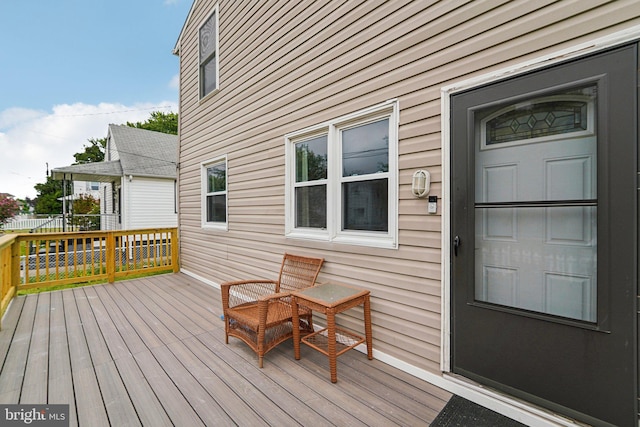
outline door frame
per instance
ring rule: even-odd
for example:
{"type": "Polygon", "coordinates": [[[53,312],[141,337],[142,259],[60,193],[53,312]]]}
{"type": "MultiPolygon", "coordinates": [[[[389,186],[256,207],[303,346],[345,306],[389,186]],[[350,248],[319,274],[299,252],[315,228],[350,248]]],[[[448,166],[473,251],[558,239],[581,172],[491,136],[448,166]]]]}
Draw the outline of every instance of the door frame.
{"type": "Polygon", "coordinates": [[[451,360],[451,336],[452,332],[451,317],[452,310],[451,255],[452,243],[451,181],[450,177],[451,169],[451,97],[458,93],[502,80],[545,68],[592,54],[612,49],[631,42],[640,42],[640,25],[610,35],[582,43],[521,63],[489,73],[450,84],[441,88],[441,132],[442,154],[442,230],[441,253],[441,281],[442,285],[441,302],[441,354],[440,366],[446,380],[452,383],[457,393],[488,408],[532,425],[542,425],[550,421],[559,425],[576,425],[563,416],[551,414],[547,411],[500,392],[489,390],[472,381],[452,373],[451,360]]]}

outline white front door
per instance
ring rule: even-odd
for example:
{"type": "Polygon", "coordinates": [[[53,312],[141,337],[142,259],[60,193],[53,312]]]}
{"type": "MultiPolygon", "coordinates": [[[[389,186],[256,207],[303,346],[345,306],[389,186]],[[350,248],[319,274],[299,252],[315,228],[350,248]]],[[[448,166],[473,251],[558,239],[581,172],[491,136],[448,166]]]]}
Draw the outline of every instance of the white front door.
{"type": "Polygon", "coordinates": [[[597,172],[596,141],[593,126],[595,87],[586,87],[563,94],[530,99],[525,105],[512,105],[476,121],[477,141],[475,145],[476,238],[475,300],[521,309],[592,322],[596,320],[597,283],[596,274],[596,183],[597,172]]]}

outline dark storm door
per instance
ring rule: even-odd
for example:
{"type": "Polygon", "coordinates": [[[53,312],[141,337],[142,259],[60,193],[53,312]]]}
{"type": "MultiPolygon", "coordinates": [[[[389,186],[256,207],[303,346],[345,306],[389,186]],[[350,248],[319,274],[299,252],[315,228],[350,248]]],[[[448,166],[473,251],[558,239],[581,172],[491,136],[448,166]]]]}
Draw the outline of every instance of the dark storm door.
{"type": "Polygon", "coordinates": [[[637,266],[637,137],[636,80],[638,64],[635,44],[460,93],[451,97],[452,179],[452,371],[517,397],[591,424],[637,426],[636,270],[637,266]]]}

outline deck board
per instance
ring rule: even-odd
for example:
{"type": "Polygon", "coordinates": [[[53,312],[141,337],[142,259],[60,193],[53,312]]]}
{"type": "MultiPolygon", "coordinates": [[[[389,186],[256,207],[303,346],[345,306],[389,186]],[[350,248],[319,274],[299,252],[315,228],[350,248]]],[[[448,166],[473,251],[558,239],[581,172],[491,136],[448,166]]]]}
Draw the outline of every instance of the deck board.
{"type": "Polygon", "coordinates": [[[181,301],[174,298],[172,299],[170,294],[165,294],[162,289],[159,289],[147,280],[142,280],[134,286],[136,286],[147,289],[145,295],[148,296],[148,300],[153,306],[153,310],[156,314],[162,316],[167,313],[171,313],[172,323],[179,325],[178,337],[187,338],[193,335],[197,335],[206,331],[200,325],[192,320],[193,313],[189,313],[191,307],[184,305],[181,301]]]}
{"type": "MultiPolygon", "coordinates": [[[[4,317],[2,320],[2,333],[8,337],[12,337],[15,332],[26,298],[14,298],[10,305],[11,309],[6,312],[4,317]]],[[[0,360],[3,365],[7,356],[11,343],[11,339],[0,339],[0,360]]]]}
{"type": "MultiPolygon", "coordinates": [[[[79,305],[83,305],[83,301],[79,301],[75,298],[82,294],[69,290],[62,291],[65,311],[71,368],[77,420],[79,425],[89,425],[93,423],[97,425],[108,425],[108,417],[102,399],[99,386],[89,348],[90,344],[88,343],[84,328],[90,326],[82,324],[79,305]]],[[[0,374],[0,384],[4,373],[4,368],[0,374]]],[[[37,402],[41,404],[50,402],[37,402]]],[[[86,307],[82,308],[86,312],[86,307]]]]}
{"type": "MultiPolygon", "coordinates": [[[[204,424],[208,426],[212,426],[233,425],[233,422],[228,416],[223,409],[199,382],[200,379],[206,381],[206,378],[197,378],[187,370],[180,359],[167,347],[160,347],[151,350],[156,360],[163,368],[165,372],[180,392],[190,404],[204,424]]],[[[182,343],[175,343],[170,347],[183,347],[182,343]]]]}
{"type": "Polygon", "coordinates": [[[118,291],[114,285],[106,285],[101,287],[100,292],[106,291],[113,302],[121,313],[114,312],[114,317],[120,316],[121,320],[120,328],[128,328],[127,324],[133,329],[121,334],[128,337],[132,340],[136,340],[136,336],[142,340],[144,344],[139,348],[132,344],[129,348],[134,349],[133,354],[163,345],[161,340],[154,329],[148,325],[140,314],[132,304],[118,291]],[[128,335],[129,331],[132,334],[128,335]]]}
{"type": "MultiPolygon", "coordinates": [[[[234,370],[236,377],[242,377],[255,386],[258,392],[253,395],[251,401],[256,412],[262,417],[270,416],[269,412],[274,405],[284,413],[277,417],[282,420],[293,417],[306,420],[311,425],[326,425],[326,419],[310,405],[303,404],[291,391],[297,385],[295,379],[288,377],[284,381],[278,376],[279,370],[272,365],[256,372],[257,358],[253,352],[245,352],[243,348],[238,348],[234,345],[241,342],[230,342],[230,346],[225,345],[223,340],[218,339],[212,334],[208,333],[197,337],[213,354],[219,354],[225,360],[231,361],[225,371],[234,370]],[[284,388],[283,384],[288,384],[284,388]]],[[[285,425],[293,422],[293,418],[289,423],[285,422],[285,425]]],[[[234,381],[233,377],[228,381],[234,381]]]]}
{"type": "Polygon", "coordinates": [[[32,332],[27,359],[25,372],[20,399],[20,403],[30,404],[43,401],[47,399],[48,372],[49,366],[48,361],[49,353],[48,349],[49,337],[50,305],[51,293],[43,293],[38,295],[38,302],[36,308],[32,332]]]}
{"type": "MultiPolygon", "coordinates": [[[[28,298],[23,305],[20,318],[16,326],[14,333],[8,338],[11,339],[11,344],[4,362],[0,384],[0,403],[19,403],[21,390],[25,373],[26,365],[37,303],[37,298],[28,298]]],[[[7,330],[3,330],[0,334],[4,335],[7,330]]]]}
{"type": "Polygon", "coordinates": [[[359,426],[428,425],[450,398],[450,394],[408,374],[376,360],[369,361],[363,353],[352,351],[338,357],[338,383],[330,383],[327,357],[302,345],[302,360],[294,360],[292,341],[285,342],[266,355],[263,369],[258,368],[256,355],[241,341],[232,338],[227,346],[224,341],[224,324],[220,319],[220,291],[180,273],[155,276],[110,284],[18,297],[9,308],[0,331],[0,403],[70,403],[70,425],[93,426],[246,425],[359,426]]]}
{"type": "Polygon", "coordinates": [[[73,386],[70,357],[64,309],[63,296],[63,292],[55,292],[51,294],[51,303],[49,355],[48,401],[48,403],[55,404],[70,404],[70,425],[77,424],[73,386]]]}
{"type": "Polygon", "coordinates": [[[100,388],[106,411],[109,419],[109,423],[114,426],[141,426],[140,422],[134,406],[131,400],[127,394],[127,389],[122,381],[114,361],[110,361],[96,367],[96,375],[100,388]]]}
{"type": "Polygon", "coordinates": [[[110,317],[113,325],[126,345],[129,354],[135,354],[148,348],[143,340],[131,323],[131,318],[127,318],[121,307],[122,302],[117,302],[112,297],[108,290],[110,286],[96,286],[94,288],[96,293],[110,317]]]}
{"type": "Polygon", "coordinates": [[[120,359],[115,362],[119,373],[127,390],[127,393],[133,405],[136,409],[138,417],[142,424],[146,426],[155,426],[162,427],[167,426],[172,426],[171,420],[151,387],[133,356],[120,359]]]}
{"type": "Polygon", "coordinates": [[[184,341],[185,345],[183,351],[192,353],[195,358],[188,360],[190,371],[203,380],[203,386],[216,395],[217,402],[238,425],[246,426],[274,425],[288,416],[283,410],[274,404],[263,404],[258,409],[254,403],[262,396],[259,390],[248,380],[240,375],[216,357],[211,357],[211,351],[200,341],[196,337],[184,341]],[[260,414],[255,410],[261,410],[260,414]]]}
{"type": "Polygon", "coordinates": [[[174,425],[203,426],[204,424],[191,405],[182,394],[154,357],[150,350],[136,354],[135,357],[137,363],[174,425]]]}
{"type": "Polygon", "coordinates": [[[144,324],[138,324],[135,326],[144,328],[145,324],[160,341],[155,345],[150,348],[153,348],[175,341],[178,339],[168,326],[166,326],[164,317],[158,318],[153,313],[147,306],[144,301],[139,299],[123,282],[114,287],[138,315],[144,324]]]}

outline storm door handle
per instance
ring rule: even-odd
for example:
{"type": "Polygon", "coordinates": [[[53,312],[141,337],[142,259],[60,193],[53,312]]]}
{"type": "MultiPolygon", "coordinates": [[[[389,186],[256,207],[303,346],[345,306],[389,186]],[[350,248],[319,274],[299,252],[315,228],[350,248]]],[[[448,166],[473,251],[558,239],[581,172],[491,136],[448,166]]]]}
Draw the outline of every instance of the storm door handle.
{"type": "Polygon", "coordinates": [[[454,255],[457,256],[458,254],[458,249],[461,245],[461,240],[459,236],[455,236],[453,244],[454,248],[454,255]]]}

